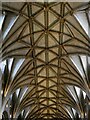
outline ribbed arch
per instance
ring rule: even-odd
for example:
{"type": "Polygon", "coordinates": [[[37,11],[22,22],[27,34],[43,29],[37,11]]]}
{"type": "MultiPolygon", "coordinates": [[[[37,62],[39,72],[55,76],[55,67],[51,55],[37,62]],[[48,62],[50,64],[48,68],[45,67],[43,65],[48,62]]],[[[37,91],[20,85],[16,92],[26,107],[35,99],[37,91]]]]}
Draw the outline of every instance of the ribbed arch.
{"type": "Polygon", "coordinates": [[[23,2],[15,3],[4,2],[2,5],[2,17],[0,14],[0,30],[2,30],[2,45],[0,49],[0,59],[3,61],[0,63],[0,67],[2,71],[2,77],[1,81],[2,86],[0,86],[1,96],[3,101],[1,106],[2,110],[1,112],[8,111],[9,116],[7,117],[21,119],[25,118],[33,120],[36,119],[53,119],[60,118],[64,119],[65,118],[69,119],[71,118],[75,119],[82,118],[90,118],[89,112],[90,102],[89,104],[90,98],[90,59],[90,36],[88,31],[90,27],[90,22],[89,18],[90,10],[90,6],[88,2],[85,3],[80,1],[79,5],[76,1],[74,4],[70,2],[23,2]]]}

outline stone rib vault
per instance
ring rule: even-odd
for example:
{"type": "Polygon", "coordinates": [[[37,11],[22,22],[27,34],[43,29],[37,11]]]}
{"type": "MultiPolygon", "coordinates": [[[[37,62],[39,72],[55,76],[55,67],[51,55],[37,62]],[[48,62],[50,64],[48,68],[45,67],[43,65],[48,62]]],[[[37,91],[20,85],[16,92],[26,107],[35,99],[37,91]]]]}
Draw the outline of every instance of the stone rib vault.
{"type": "Polygon", "coordinates": [[[72,118],[75,120],[78,118],[87,118],[89,120],[90,114],[90,69],[90,37],[89,33],[90,29],[90,6],[88,2],[81,2],[77,3],[69,2],[62,2],[58,3],[52,2],[46,2],[42,3],[36,2],[25,2],[27,3],[21,2],[17,3],[13,2],[14,3],[8,2],[2,2],[2,18],[0,15],[0,23],[1,27],[0,28],[2,32],[1,34],[2,38],[2,45],[0,49],[1,50],[0,54],[2,62],[1,63],[1,68],[2,73],[1,82],[1,95],[2,101],[0,105],[1,109],[1,114],[3,114],[3,118],[16,118],[20,119],[25,118],[30,120],[45,119],[52,119],[57,118],[68,119],[72,118]]]}

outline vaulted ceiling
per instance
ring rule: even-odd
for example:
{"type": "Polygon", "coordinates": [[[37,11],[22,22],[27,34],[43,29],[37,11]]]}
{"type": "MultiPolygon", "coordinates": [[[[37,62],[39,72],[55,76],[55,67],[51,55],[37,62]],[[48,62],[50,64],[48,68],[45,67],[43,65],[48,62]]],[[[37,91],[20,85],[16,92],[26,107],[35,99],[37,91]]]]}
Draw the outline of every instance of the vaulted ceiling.
{"type": "MultiPolygon", "coordinates": [[[[76,118],[76,116],[83,118],[89,116],[90,94],[90,57],[89,59],[90,53],[90,4],[87,2],[54,2],[25,2],[27,3],[21,2],[17,3],[13,2],[6,2],[2,4],[2,16],[0,16],[1,21],[0,24],[2,43],[0,55],[2,61],[0,65],[2,69],[1,68],[2,73],[1,82],[2,83],[1,90],[2,103],[1,107],[2,109],[1,111],[2,113],[7,111],[8,117],[17,118],[21,115],[21,116],[32,120],[40,118],[52,119],[57,118],[76,118]]],[[[3,114],[4,118],[6,116],[3,114]]]]}

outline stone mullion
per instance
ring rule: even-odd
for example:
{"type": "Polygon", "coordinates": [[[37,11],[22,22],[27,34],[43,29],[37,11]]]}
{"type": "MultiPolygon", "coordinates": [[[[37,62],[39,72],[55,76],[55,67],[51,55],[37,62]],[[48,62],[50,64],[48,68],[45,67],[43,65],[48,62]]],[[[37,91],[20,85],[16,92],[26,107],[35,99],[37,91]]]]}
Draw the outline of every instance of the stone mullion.
{"type": "Polygon", "coordinates": [[[0,68],[0,119],[2,119],[2,112],[3,114],[2,105],[2,93],[3,95],[2,86],[2,81],[1,76],[2,78],[2,72],[0,68]]]}
{"type": "MultiPolygon", "coordinates": [[[[0,67],[0,119],[2,119],[2,112],[3,114],[2,105],[2,93],[3,95],[2,86],[2,73],[1,68],[3,67],[0,67]]],[[[2,42],[0,40],[0,48],[2,48],[2,42]]],[[[0,38],[2,39],[2,34],[0,38]]],[[[0,50],[1,54],[2,52],[2,50],[0,50]]],[[[1,58],[2,58],[2,54],[0,57],[1,58]]],[[[1,5],[2,5],[1,1],[0,4],[1,5]]],[[[1,11],[2,9],[3,8],[0,8],[1,11]]],[[[0,13],[1,15],[1,12],[0,13]]]]}
{"type": "Polygon", "coordinates": [[[86,11],[86,15],[88,23],[88,34],[90,38],[90,19],[89,15],[90,13],[89,9],[86,11]]]}

